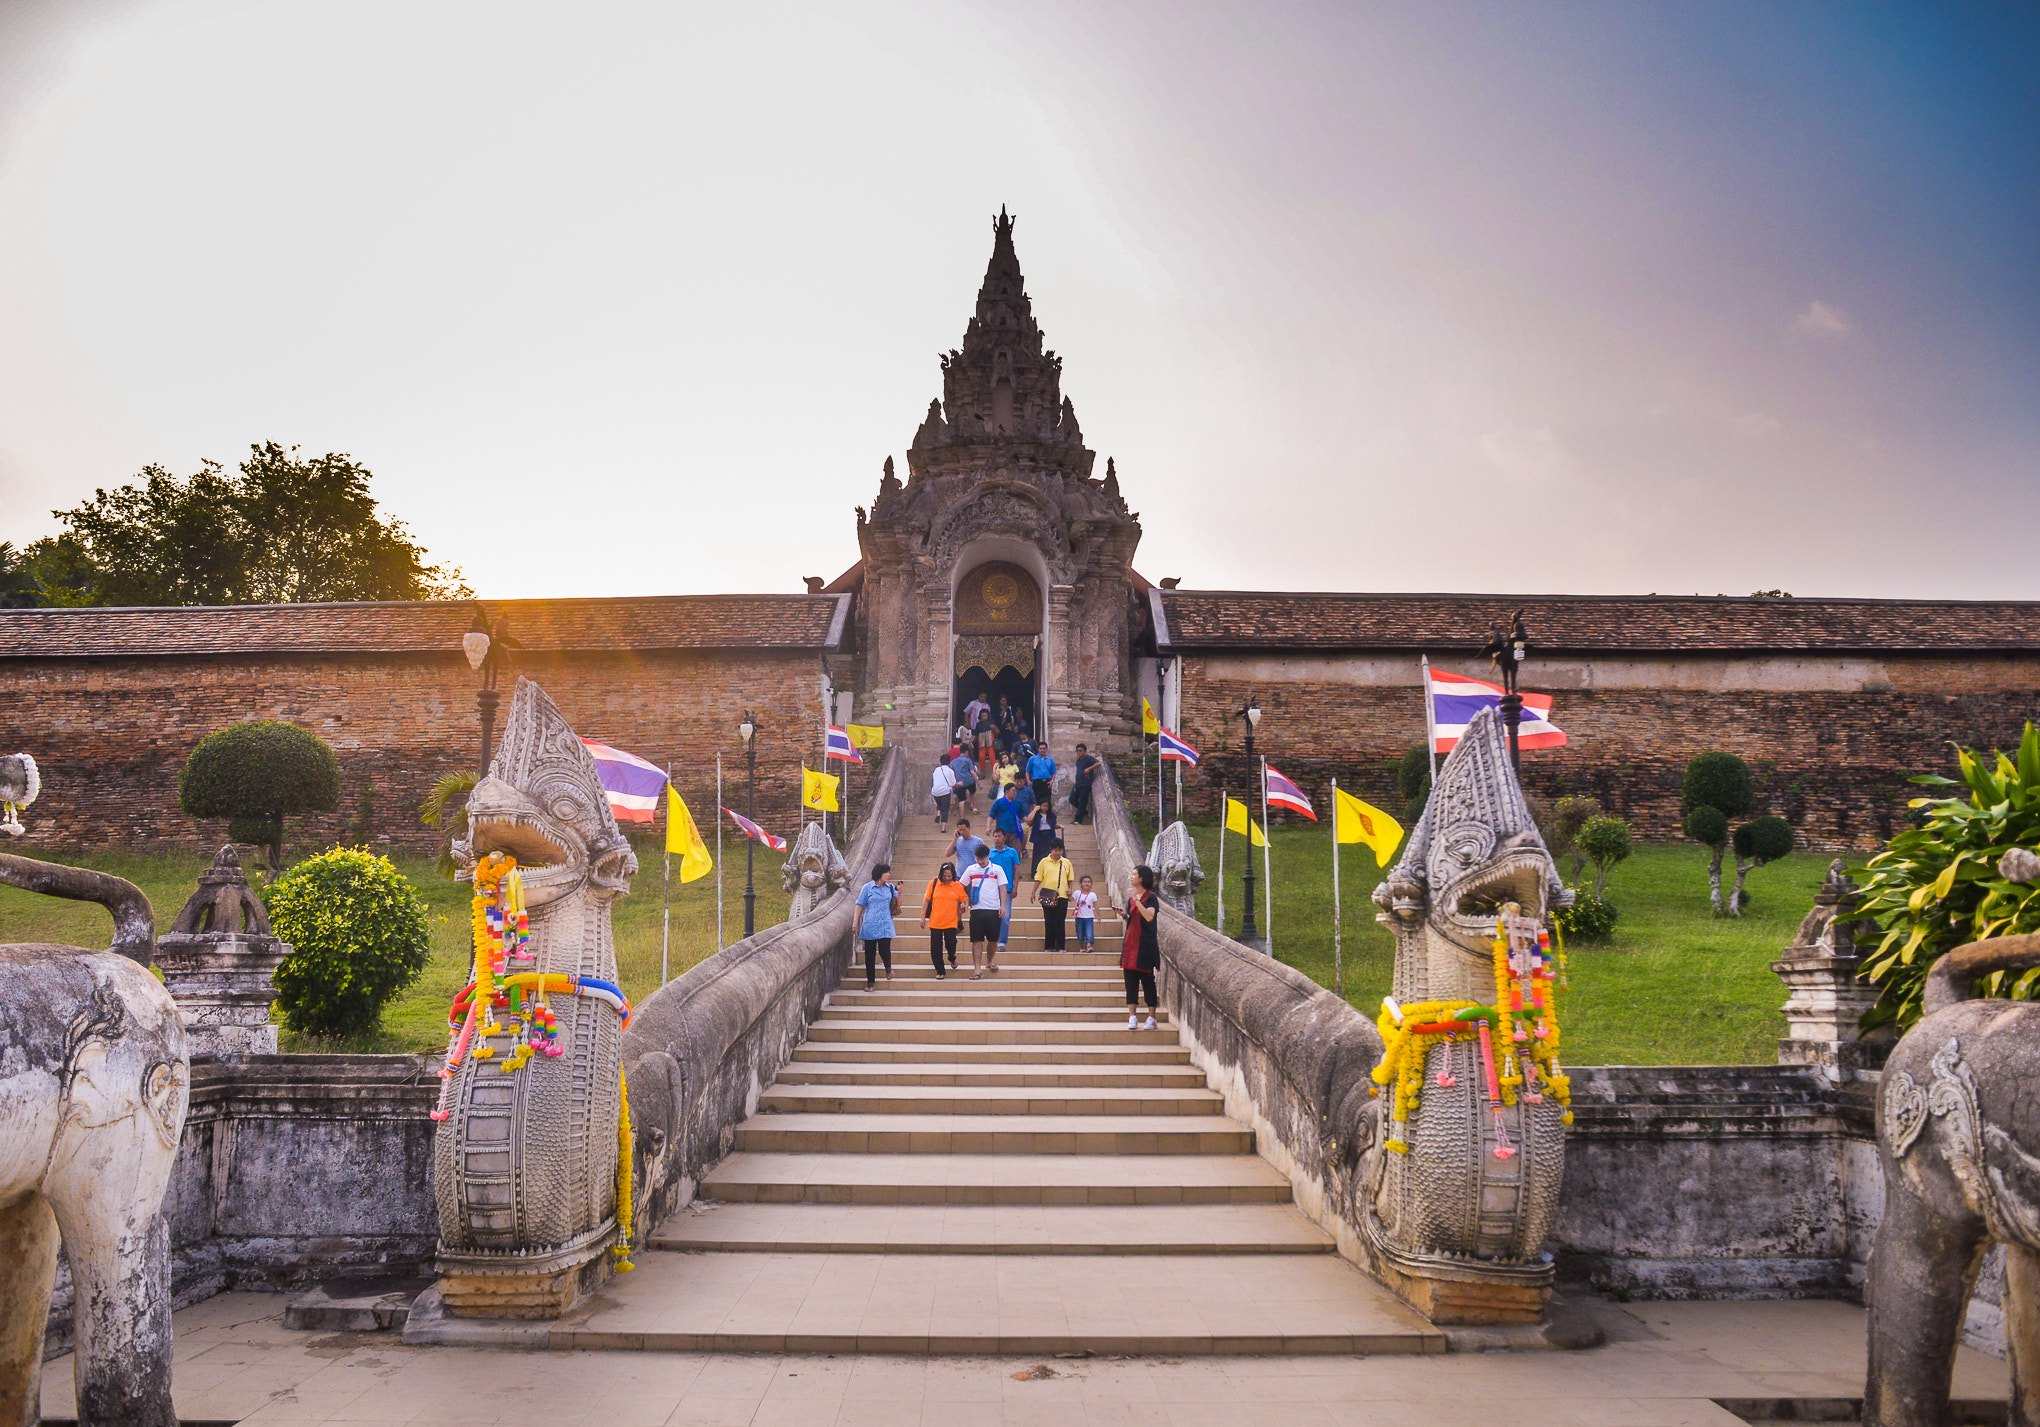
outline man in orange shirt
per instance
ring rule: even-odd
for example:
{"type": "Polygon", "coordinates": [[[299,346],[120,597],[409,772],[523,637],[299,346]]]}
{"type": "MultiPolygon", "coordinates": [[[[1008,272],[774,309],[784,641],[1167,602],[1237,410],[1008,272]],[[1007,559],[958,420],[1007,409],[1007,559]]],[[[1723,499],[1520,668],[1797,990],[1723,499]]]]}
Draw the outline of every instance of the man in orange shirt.
{"type": "Polygon", "coordinates": [[[930,932],[930,954],[938,979],[946,979],[947,971],[956,968],[958,932],[961,912],[967,906],[968,894],[958,879],[952,862],[944,862],[925,893],[922,925],[930,932]],[[944,958],[945,950],[947,955],[946,969],[944,958]]]}

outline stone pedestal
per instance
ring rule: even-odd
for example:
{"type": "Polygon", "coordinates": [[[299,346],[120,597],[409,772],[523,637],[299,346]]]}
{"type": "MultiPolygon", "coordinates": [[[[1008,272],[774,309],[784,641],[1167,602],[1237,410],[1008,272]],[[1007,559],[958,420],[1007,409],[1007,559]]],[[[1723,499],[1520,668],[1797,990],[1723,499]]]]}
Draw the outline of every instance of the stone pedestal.
{"type": "Polygon", "coordinates": [[[277,1053],[278,1042],[270,1011],[276,995],[272,974],[292,949],[271,934],[264,907],[247,883],[233,845],[222,847],[210,868],[200,878],[199,887],[158,942],[154,960],[185,1024],[191,1058],[277,1053]]]}
{"type": "Polygon", "coordinates": [[[1834,861],[1810,911],[1783,956],[1771,965],[1791,991],[1783,1008],[1788,1023],[1787,1034],[1779,1043],[1779,1063],[1818,1066],[1831,1081],[1845,1081],[1856,1069],[1879,1064],[1888,1045],[1881,1041],[1865,1042],[1859,1027],[1860,1018],[1876,1000],[1876,989],[1857,979],[1861,960],[1853,935],[1862,924],[1851,919],[1858,904],[1856,889],[1840,859],[1834,861]]]}

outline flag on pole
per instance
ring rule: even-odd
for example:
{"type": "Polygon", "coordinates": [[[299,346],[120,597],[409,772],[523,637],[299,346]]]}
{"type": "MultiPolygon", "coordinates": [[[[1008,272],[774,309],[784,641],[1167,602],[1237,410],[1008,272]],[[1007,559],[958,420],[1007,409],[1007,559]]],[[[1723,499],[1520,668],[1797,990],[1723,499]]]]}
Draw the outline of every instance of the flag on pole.
{"type": "Polygon", "coordinates": [[[698,879],[713,869],[713,861],[685,802],[669,782],[666,789],[668,822],[666,848],[669,853],[679,853],[682,857],[680,879],[683,884],[698,879]]]}
{"type": "Polygon", "coordinates": [[[1185,763],[1194,767],[1198,764],[1199,755],[1197,751],[1174,734],[1158,725],[1159,757],[1163,760],[1185,763]]]}
{"type": "Polygon", "coordinates": [[[723,808],[726,814],[745,835],[752,838],[775,851],[786,851],[788,844],[783,838],[775,837],[747,818],[731,809],[723,808]]]}
{"type": "Polygon", "coordinates": [[[839,811],[837,791],[841,781],[839,777],[809,770],[803,765],[802,772],[802,802],[805,807],[821,811],[839,811]]]}
{"type": "Polygon", "coordinates": [[[1161,732],[1159,721],[1148,699],[1143,696],[1142,701],[1142,733],[1151,736],[1161,732]]]}
{"type": "Polygon", "coordinates": [[[1404,830],[1397,820],[1345,791],[1335,789],[1335,840],[1340,843],[1363,843],[1375,852],[1378,866],[1386,866],[1401,842],[1404,830]]]}
{"type": "Polygon", "coordinates": [[[1317,820],[1312,803],[1296,784],[1269,765],[1265,765],[1267,784],[1267,801],[1272,806],[1281,807],[1298,813],[1313,821],[1317,820]]]}
{"type": "Polygon", "coordinates": [[[868,726],[851,724],[846,726],[845,731],[852,746],[858,749],[884,747],[884,726],[868,726]]]}
{"type": "Polygon", "coordinates": [[[1265,846],[1265,837],[1260,826],[1250,820],[1248,809],[1245,804],[1228,796],[1225,800],[1224,824],[1227,831],[1248,836],[1251,847],[1265,846]]]}
{"type": "MultiPolygon", "coordinates": [[[[1454,747],[1470,721],[1481,709],[1497,706],[1505,692],[1501,685],[1472,677],[1442,673],[1425,668],[1426,693],[1433,726],[1434,753],[1444,754],[1454,747]]],[[[1562,747],[1568,743],[1566,734],[1549,721],[1553,700],[1549,694],[1522,693],[1523,708],[1518,741],[1519,747],[1529,749],[1562,747]]]]}
{"type": "Polygon", "coordinates": [[[847,728],[827,725],[825,757],[861,764],[863,760],[856,744],[847,728]]]}
{"type": "Polygon", "coordinates": [[[637,756],[585,737],[583,743],[595,760],[599,779],[614,815],[619,821],[650,822],[655,819],[661,790],[667,785],[666,774],[661,768],[637,756]]]}

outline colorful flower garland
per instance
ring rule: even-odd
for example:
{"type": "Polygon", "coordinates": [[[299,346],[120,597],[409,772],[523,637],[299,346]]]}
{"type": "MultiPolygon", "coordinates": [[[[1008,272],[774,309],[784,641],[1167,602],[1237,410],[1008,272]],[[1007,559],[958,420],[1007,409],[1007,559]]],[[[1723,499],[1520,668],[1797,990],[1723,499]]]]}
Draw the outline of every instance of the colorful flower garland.
{"type": "Polygon", "coordinates": [[[1567,984],[1562,935],[1553,950],[1552,934],[1512,902],[1498,914],[1494,944],[1495,1003],[1488,1007],[1469,1000],[1429,1001],[1403,1006],[1387,996],[1377,1023],[1384,1041],[1384,1055],[1371,1074],[1377,1087],[1394,1086],[1390,1131],[1384,1146],[1392,1152],[1408,1154],[1407,1122],[1419,1110],[1431,1037],[1445,1037],[1446,1057],[1436,1079],[1441,1088],[1457,1085],[1452,1052],[1460,1035],[1477,1034],[1489,1108],[1494,1116],[1496,1157],[1507,1160],[1517,1152],[1507,1134],[1502,1109],[1517,1103],[1519,1086],[1525,1103],[1538,1104],[1548,1092],[1562,1107],[1561,1124],[1573,1124],[1568,1081],[1557,1058],[1560,1039],[1556,991],[1567,984]],[[1494,1057],[1497,1042],[1503,1050],[1499,1070],[1494,1057]],[[1525,1043],[1520,1062],[1515,1046],[1525,1043]]]}

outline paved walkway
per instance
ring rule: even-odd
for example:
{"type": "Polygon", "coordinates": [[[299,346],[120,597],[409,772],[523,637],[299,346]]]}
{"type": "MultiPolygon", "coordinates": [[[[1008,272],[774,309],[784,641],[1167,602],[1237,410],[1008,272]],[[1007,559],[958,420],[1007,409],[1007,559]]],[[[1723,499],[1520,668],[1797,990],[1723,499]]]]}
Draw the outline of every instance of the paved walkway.
{"type": "MultiPolygon", "coordinates": [[[[281,1295],[225,1294],[177,1314],[176,1399],[184,1419],[268,1424],[428,1424],[432,1427],[680,1427],[686,1424],[978,1427],[982,1424],[1171,1424],[1175,1427],[1366,1424],[1388,1427],[1492,1427],[1497,1414],[1544,1427],[1737,1427],[1714,1399],[1845,1398],[1860,1395],[1864,1353],[1863,1313],[1833,1302],[1589,1303],[1607,1331],[1607,1345],[1583,1351],[1401,1357],[1314,1356],[1094,1359],[518,1351],[404,1346],[395,1334],[307,1333],[283,1329],[281,1295]]],[[[1964,1350],[1956,1371],[1957,1397],[2003,1400],[2008,1388],[2005,1364],[1964,1350]]],[[[46,1371],[42,1410],[53,1419],[72,1413],[71,1359],[64,1357],[46,1371]]]]}

